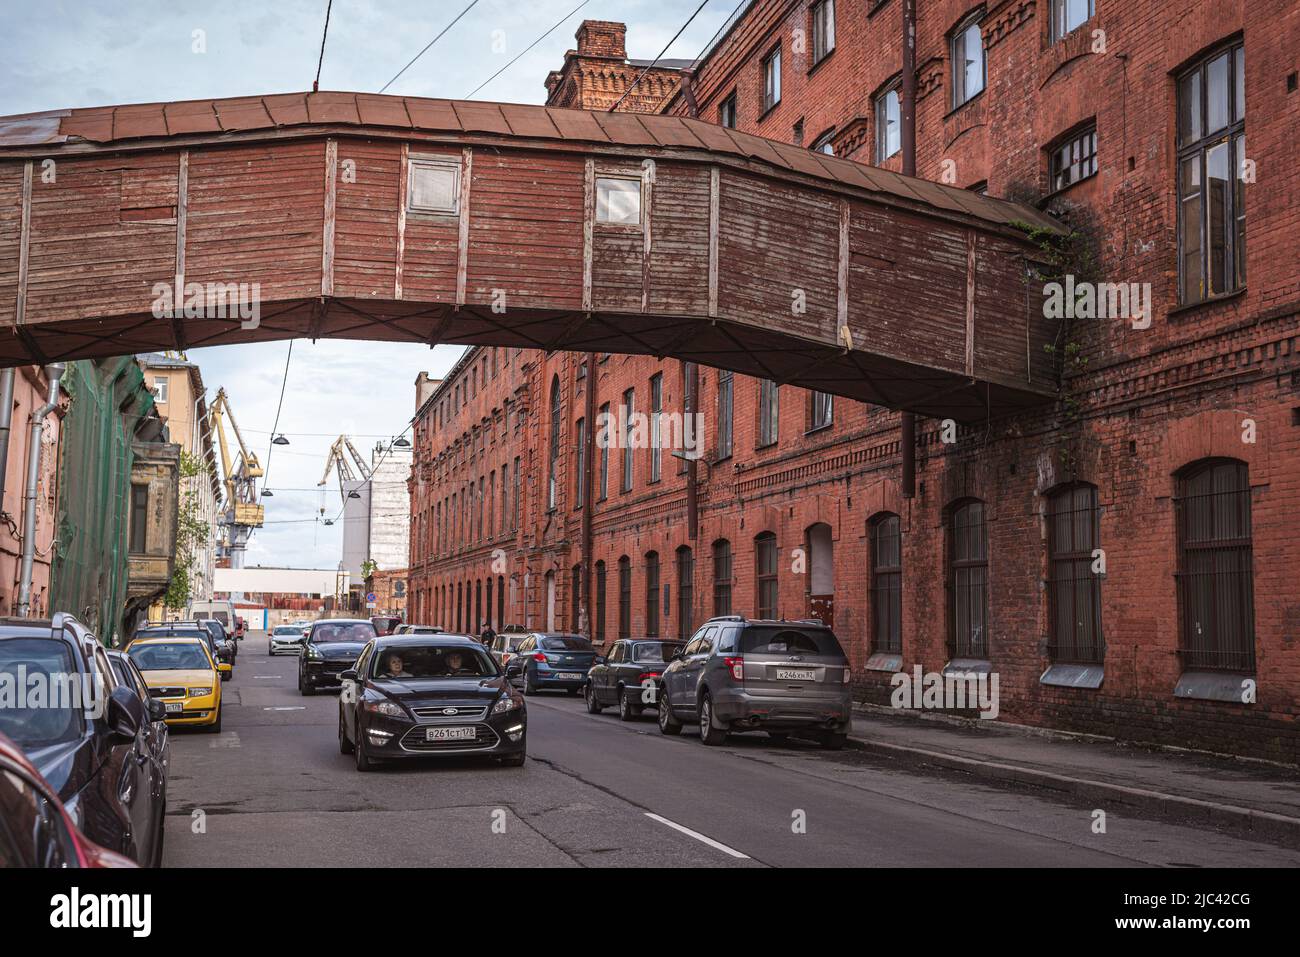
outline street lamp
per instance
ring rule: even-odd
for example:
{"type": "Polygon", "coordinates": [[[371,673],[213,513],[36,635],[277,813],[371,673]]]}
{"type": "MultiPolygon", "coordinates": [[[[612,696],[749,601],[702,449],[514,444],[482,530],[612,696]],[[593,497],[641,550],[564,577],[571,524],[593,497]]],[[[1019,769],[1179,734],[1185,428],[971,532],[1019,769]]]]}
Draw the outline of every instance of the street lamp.
{"type": "Polygon", "coordinates": [[[409,448],[412,444],[404,437],[399,437],[394,441],[393,446],[397,448],[409,448]]]}
{"type": "Polygon", "coordinates": [[[261,493],[262,497],[274,497],[274,493],[268,489],[263,489],[261,493]]]}
{"type": "Polygon", "coordinates": [[[272,444],[282,446],[290,445],[290,443],[283,433],[279,433],[272,441],[272,444]]]}

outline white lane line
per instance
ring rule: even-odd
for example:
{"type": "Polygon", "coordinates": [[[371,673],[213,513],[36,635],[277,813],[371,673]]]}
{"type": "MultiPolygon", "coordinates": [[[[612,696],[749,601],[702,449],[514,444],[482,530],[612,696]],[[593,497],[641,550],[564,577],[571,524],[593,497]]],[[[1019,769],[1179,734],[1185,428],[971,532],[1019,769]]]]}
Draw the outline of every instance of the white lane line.
{"type": "Polygon", "coordinates": [[[276,711],[289,711],[306,710],[305,706],[275,707],[268,707],[263,707],[263,710],[276,711]]]}
{"type": "Polygon", "coordinates": [[[257,679],[276,679],[280,677],[279,675],[255,675],[254,677],[257,679]]]}
{"type": "Polygon", "coordinates": [[[673,821],[654,813],[644,812],[646,816],[670,827],[722,852],[739,859],[750,859],[749,855],[743,853],[673,821]]]}

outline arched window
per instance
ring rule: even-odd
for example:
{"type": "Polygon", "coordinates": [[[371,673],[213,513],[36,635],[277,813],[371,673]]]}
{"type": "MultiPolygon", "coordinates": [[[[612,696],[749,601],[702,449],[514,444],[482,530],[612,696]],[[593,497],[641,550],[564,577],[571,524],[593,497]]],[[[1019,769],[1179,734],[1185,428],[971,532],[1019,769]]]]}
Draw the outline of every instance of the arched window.
{"type": "Polygon", "coordinates": [[[949,532],[950,643],[952,657],[986,659],[989,654],[987,630],[988,590],[988,553],[984,502],[971,499],[957,503],[950,509],[949,532]]]}
{"type": "Polygon", "coordinates": [[[693,633],[693,603],[694,599],[693,590],[694,562],[692,549],[687,546],[681,546],[676,551],[677,567],[678,612],[677,635],[683,640],[688,639],[693,633]]]}
{"type": "Polygon", "coordinates": [[[560,430],[561,426],[560,389],[558,376],[553,376],[551,387],[551,395],[550,410],[551,428],[549,452],[548,486],[547,509],[556,509],[558,498],[558,467],[560,451],[560,430]]]}
{"type": "Polygon", "coordinates": [[[582,564],[575,564],[571,570],[571,603],[570,630],[576,633],[581,633],[582,629],[581,612],[582,584],[582,564]]]}
{"type": "Polygon", "coordinates": [[[1101,625],[1101,576],[1094,570],[1094,551],[1100,547],[1099,516],[1096,487],[1085,483],[1076,483],[1053,491],[1047,499],[1049,651],[1052,661],[1066,663],[1101,663],[1104,652],[1101,625]]]}
{"type": "Polygon", "coordinates": [[[595,641],[603,643],[605,639],[606,566],[604,560],[600,560],[595,563],[594,576],[594,599],[593,632],[595,641]]]}
{"type": "Polygon", "coordinates": [[[724,538],[714,542],[712,547],[713,569],[713,616],[731,615],[732,611],[732,552],[730,542],[724,538]]]}
{"type": "Polygon", "coordinates": [[[899,515],[886,513],[875,517],[869,527],[871,565],[870,570],[870,599],[872,611],[872,650],[876,653],[901,654],[901,527],[899,515]]]}
{"type": "Polygon", "coordinates": [[[775,534],[770,532],[764,532],[755,537],[755,558],[757,597],[757,616],[761,619],[773,619],[777,616],[778,598],[777,546],[775,534]]]}
{"type": "Polygon", "coordinates": [[[618,561],[619,588],[618,627],[618,637],[622,639],[631,637],[631,596],[632,588],[630,559],[626,556],[622,556],[618,561]]]}
{"type": "Polygon", "coordinates": [[[985,60],[980,23],[981,13],[964,20],[951,35],[951,51],[953,75],[953,108],[960,106],[984,90],[985,83],[985,60]]]}
{"type": "Polygon", "coordinates": [[[660,574],[659,557],[657,552],[652,551],[645,554],[646,602],[645,633],[647,637],[657,637],[659,633],[659,604],[660,574]]]}
{"type": "Polygon", "coordinates": [[[1181,634],[1180,651],[1184,670],[1255,671],[1254,639],[1252,530],[1250,488],[1247,465],[1233,460],[1215,459],[1192,464],[1178,476],[1179,569],[1178,573],[1181,634]]]}

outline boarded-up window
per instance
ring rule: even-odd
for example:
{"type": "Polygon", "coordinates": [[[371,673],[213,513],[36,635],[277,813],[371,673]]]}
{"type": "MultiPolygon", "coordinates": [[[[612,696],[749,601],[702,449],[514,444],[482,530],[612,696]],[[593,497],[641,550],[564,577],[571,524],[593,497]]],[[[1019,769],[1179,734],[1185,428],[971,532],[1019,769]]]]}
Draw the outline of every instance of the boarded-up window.
{"type": "Polygon", "coordinates": [[[457,215],[459,211],[460,163],[450,160],[413,159],[409,163],[408,212],[457,215]]]}
{"type": "Polygon", "coordinates": [[[639,179],[601,177],[596,179],[596,222],[623,225],[639,225],[641,221],[641,184],[639,179]]]}

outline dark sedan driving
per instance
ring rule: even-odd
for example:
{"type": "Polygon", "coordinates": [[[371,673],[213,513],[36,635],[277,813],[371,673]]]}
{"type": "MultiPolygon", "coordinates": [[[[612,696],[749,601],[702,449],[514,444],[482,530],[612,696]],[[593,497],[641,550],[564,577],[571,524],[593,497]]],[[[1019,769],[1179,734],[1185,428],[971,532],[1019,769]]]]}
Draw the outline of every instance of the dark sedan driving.
{"type": "Polygon", "coordinates": [[[523,697],[513,690],[490,655],[476,639],[451,635],[430,636],[387,636],[370,641],[352,669],[343,672],[344,690],[340,697],[338,734],[341,753],[353,755],[357,771],[371,771],[378,761],[444,755],[482,754],[512,766],[522,766],[526,758],[526,715],[523,697]]]}
{"type": "Polygon", "coordinates": [[[315,622],[305,641],[299,658],[298,689],[303,696],[311,695],[320,687],[341,685],[341,672],[352,668],[367,642],[376,637],[376,630],[369,620],[347,619],[327,619],[315,622]]]}

